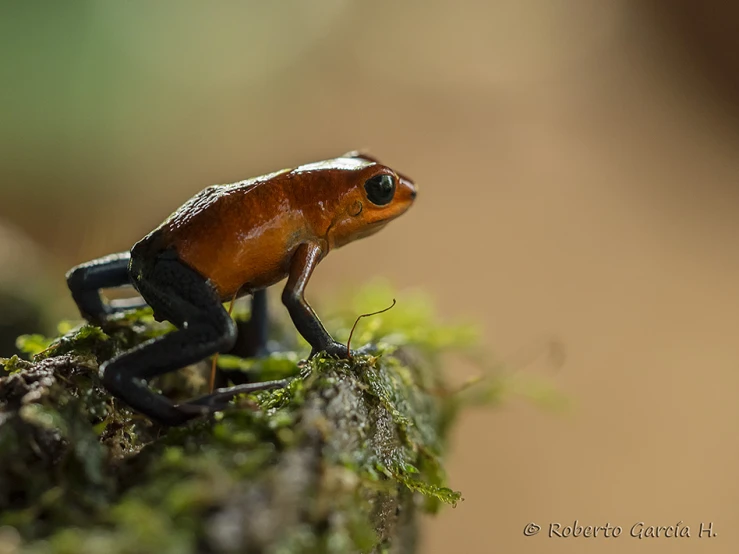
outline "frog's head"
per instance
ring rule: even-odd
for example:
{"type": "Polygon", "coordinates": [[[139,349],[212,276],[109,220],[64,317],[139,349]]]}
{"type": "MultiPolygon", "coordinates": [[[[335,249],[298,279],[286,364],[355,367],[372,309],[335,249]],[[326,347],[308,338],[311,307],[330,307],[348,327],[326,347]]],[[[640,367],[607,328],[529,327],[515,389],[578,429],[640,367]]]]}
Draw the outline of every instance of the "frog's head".
{"type": "Polygon", "coordinates": [[[351,151],[338,159],[351,159],[358,166],[342,173],[338,202],[335,216],[327,233],[327,240],[332,248],[342,246],[352,241],[372,235],[381,229],[390,221],[396,218],[409,209],[417,194],[416,185],[407,177],[382,164],[374,158],[366,154],[351,151]]]}

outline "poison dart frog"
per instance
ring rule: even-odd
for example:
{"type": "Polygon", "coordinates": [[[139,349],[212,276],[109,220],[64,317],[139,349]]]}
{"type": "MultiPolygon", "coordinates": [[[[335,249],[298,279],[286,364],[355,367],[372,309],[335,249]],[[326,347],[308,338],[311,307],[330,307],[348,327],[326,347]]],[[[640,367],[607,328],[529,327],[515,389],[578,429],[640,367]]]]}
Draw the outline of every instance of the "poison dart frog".
{"type": "Polygon", "coordinates": [[[313,163],[230,184],[210,186],[194,196],[127,252],[114,254],[76,266],[66,274],[69,289],[84,319],[103,326],[111,313],[131,306],[125,302],[103,301],[99,289],[132,285],[154,312],[157,321],[169,320],[177,330],[143,343],[110,359],[99,367],[103,384],[111,393],[137,411],[162,424],[179,425],[195,417],[224,409],[232,398],[241,393],[283,387],[284,381],[246,383],[220,389],[200,398],[177,404],[149,389],[147,380],[184,367],[220,352],[228,352],[236,342],[237,326],[224,307],[224,302],[243,295],[252,295],[252,326],[263,346],[266,341],[266,288],[288,277],[281,297],[297,330],[312,347],[311,356],[321,351],[344,359],[349,353],[347,347],[332,338],[303,295],[316,265],[333,249],[375,233],[410,208],[417,194],[414,182],[366,154],[352,151],[338,158],[313,163]]]}

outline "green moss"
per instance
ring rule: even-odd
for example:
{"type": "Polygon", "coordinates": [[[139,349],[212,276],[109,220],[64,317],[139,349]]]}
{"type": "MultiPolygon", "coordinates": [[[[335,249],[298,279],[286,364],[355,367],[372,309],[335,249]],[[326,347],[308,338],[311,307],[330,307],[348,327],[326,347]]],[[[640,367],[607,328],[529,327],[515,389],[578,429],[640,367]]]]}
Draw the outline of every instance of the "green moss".
{"type": "Polygon", "coordinates": [[[0,358],[0,377],[16,373],[26,369],[30,368],[31,366],[27,361],[23,360],[16,355],[15,355],[8,359],[0,358]]]}
{"type": "MultiPolygon", "coordinates": [[[[279,553],[410,552],[415,508],[436,512],[442,504],[456,505],[461,494],[448,487],[443,465],[448,429],[465,401],[448,389],[440,369],[444,352],[473,348],[475,331],[468,325],[440,326],[426,299],[400,296],[395,309],[366,320],[355,334],[354,348],[370,341],[376,345],[376,353],[344,361],[319,356],[305,362],[306,348],[275,354],[261,360],[244,360],[231,356],[220,356],[219,367],[247,372],[255,379],[294,377],[286,388],[237,398],[234,408],[174,429],[160,428],[111,398],[99,383],[98,364],[120,351],[172,328],[154,321],[148,309],[118,315],[106,331],[88,325],[77,329],[61,324],[62,337],[49,339],[35,335],[19,338],[18,345],[34,362],[13,359],[1,361],[0,404],[0,524],[16,528],[24,540],[22,552],[45,553],[88,552],[260,552],[279,553]]],[[[345,339],[356,315],[383,307],[396,293],[385,287],[374,287],[347,304],[352,308],[325,321],[336,336],[345,339]]],[[[203,393],[210,364],[205,363],[156,380],[153,385],[172,398],[182,398],[203,393]]],[[[290,325],[277,334],[285,344],[300,345],[300,340],[290,325]]],[[[504,389],[485,388],[488,402],[504,389]]]]}
{"type": "Polygon", "coordinates": [[[267,357],[255,359],[246,359],[230,355],[220,355],[218,359],[218,367],[225,370],[242,372],[247,374],[255,381],[276,380],[295,376],[299,373],[299,369],[298,365],[300,358],[296,352],[290,351],[285,352],[277,352],[267,357]]]}
{"type": "MultiPolygon", "coordinates": [[[[352,340],[356,346],[373,342],[388,350],[399,347],[411,345],[427,354],[436,355],[446,351],[462,351],[475,348],[479,343],[480,335],[478,326],[468,322],[449,324],[441,323],[433,303],[427,295],[417,290],[411,290],[399,295],[389,284],[379,281],[363,288],[360,294],[350,295],[339,295],[329,307],[329,313],[333,315],[326,320],[326,326],[338,340],[346,341],[357,316],[361,314],[374,312],[390,305],[393,298],[397,298],[397,305],[388,311],[360,320],[352,340]]],[[[426,361],[439,361],[438,357],[426,361]]]]}
{"type": "Polygon", "coordinates": [[[72,352],[76,355],[85,356],[101,355],[103,357],[110,357],[112,345],[109,340],[109,336],[98,327],[90,325],[85,325],[56,339],[47,338],[39,334],[23,335],[17,339],[16,346],[22,352],[31,356],[33,360],[37,361],[45,359],[51,356],[58,356],[72,352]]]}

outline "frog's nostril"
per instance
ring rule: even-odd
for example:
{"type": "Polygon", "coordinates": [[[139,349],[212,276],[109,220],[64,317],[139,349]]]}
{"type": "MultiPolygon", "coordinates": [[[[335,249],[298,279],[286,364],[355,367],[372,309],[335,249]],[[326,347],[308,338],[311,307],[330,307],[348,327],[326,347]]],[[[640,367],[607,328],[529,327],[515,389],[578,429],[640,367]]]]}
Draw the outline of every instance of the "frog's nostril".
{"type": "Polygon", "coordinates": [[[415,188],[414,187],[411,191],[411,198],[414,199],[416,198],[417,194],[417,192],[415,188]]]}

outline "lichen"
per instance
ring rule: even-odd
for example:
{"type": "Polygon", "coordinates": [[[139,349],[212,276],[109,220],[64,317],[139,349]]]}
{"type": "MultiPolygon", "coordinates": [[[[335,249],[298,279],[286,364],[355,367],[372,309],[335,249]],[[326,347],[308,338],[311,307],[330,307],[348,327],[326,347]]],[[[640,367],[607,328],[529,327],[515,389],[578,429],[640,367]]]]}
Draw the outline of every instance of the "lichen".
{"type": "MultiPolygon", "coordinates": [[[[0,359],[0,424],[0,525],[15,528],[22,539],[16,553],[251,552],[280,553],[411,552],[415,541],[415,512],[436,512],[443,503],[456,505],[461,493],[449,488],[442,462],[448,430],[462,403],[446,386],[441,369],[443,352],[466,348],[475,342],[470,326],[439,326],[426,301],[400,296],[397,308],[368,320],[355,335],[355,344],[375,344],[372,354],[341,360],[318,356],[306,361],[307,350],[294,331],[281,331],[280,343],[298,348],[253,361],[222,355],[219,368],[248,372],[255,379],[291,377],[287,388],[242,396],[230,409],[171,430],[154,424],[111,397],[100,384],[98,368],[103,361],[134,344],[169,331],[171,326],[156,323],[147,309],[120,314],[107,329],[61,323],[62,336],[51,339],[34,335],[19,338],[18,347],[32,359],[0,359]]],[[[352,306],[325,321],[335,336],[345,340],[356,315],[382,306],[396,292],[376,286],[346,305],[352,306]]],[[[207,362],[156,380],[151,384],[172,399],[202,393],[207,383],[207,362]]]]}

